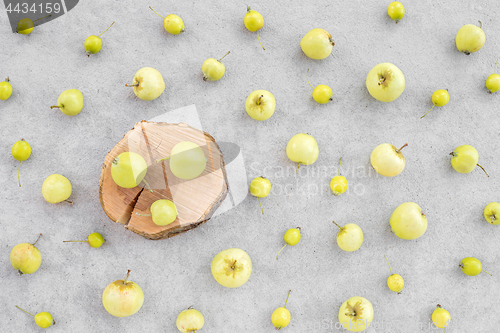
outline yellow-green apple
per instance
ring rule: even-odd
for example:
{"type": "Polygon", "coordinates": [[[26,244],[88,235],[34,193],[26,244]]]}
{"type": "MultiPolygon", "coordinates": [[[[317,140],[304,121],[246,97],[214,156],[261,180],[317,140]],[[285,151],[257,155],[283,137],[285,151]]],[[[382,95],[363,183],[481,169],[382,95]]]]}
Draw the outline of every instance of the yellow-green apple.
{"type": "Polygon", "coordinates": [[[147,164],[144,158],[140,155],[136,153],[132,152],[122,152],[113,160],[111,168],[111,173],[113,181],[119,186],[125,188],[132,188],[138,186],[138,184],[142,182],[147,172],[147,164]]]}
{"type": "Polygon", "coordinates": [[[83,95],[80,90],[76,89],[70,89],[65,91],[60,94],[57,101],[57,105],[51,106],[51,109],[55,108],[59,108],[61,112],[67,115],[72,116],[77,115],[82,109],[84,105],[83,95]]]}
{"type": "Polygon", "coordinates": [[[211,272],[216,281],[223,286],[231,288],[236,288],[241,286],[247,282],[252,272],[252,263],[248,254],[243,250],[236,248],[231,248],[219,252],[213,259],[211,265],[211,272]]]}
{"type": "Polygon", "coordinates": [[[362,230],[359,226],[353,223],[349,223],[342,227],[334,221],[333,223],[340,229],[338,232],[336,237],[338,246],[343,250],[347,252],[352,252],[358,250],[362,244],[364,238],[362,230]]]}
{"type": "Polygon", "coordinates": [[[132,87],[134,92],[139,99],[146,100],[153,100],[159,97],[163,92],[165,88],[165,84],[162,76],[160,72],[153,68],[149,67],[145,67],[138,70],[134,76],[132,84],[126,84],[127,87],[132,87]]]}
{"type": "Polygon", "coordinates": [[[297,166],[304,165],[309,165],[313,163],[317,160],[319,154],[319,150],[318,145],[315,139],[312,135],[301,133],[295,135],[291,138],[287,144],[286,151],[287,157],[292,161],[300,164],[297,166]]]}
{"type": "Polygon", "coordinates": [[[224,76],[225,72],[225,66],[221,61],[224,57],[228,55],[230,52],[228,51],[223,57],[218,60],[214,58],[210,58],[204,61],[202,65],[202,71],[204,75],[203,78],[204,81],[216,81],[220,79],[224,76]]]}
{"type": "Polygon", "coordinates": [[[400,238],[410,240],[421,237],[425,232],[427,228],[427,219],[421,208],[418,204],[411,202],[405,202],[397,207],[393,212],[390,219],[390,224],[393,232],[400,238]]]}
{"type": "Polygon", "coordinates": [[[246,101],[245,106],[246,111],[250,117],[256,120],[262,121],[270,118],[274,113],[276,106],[276,101],[274,95],[268,91],[264,90],[255,90],[248,96],[246,101]]]}
{"type": "Polygon", "coordinates": [[[335,44],[332,37],[330,33],[323,29],[316,28],[309,31],[302,39],[300,43],[301,48],[305,55],[312,59],[319,60],[324,59],[330,55],[333,47],[335,44]]]}
{"type": "Polygon", "coordinates": [[[102,296],[102,301],[105,308],[110,314],[116,317],[126,317],[135,314],[142,307],[144,300],[144,295],[142,289],[135,283],[128,280],[130,270],[128,270],[126,278],[123,280],[117,280],[109,284],[105,289],[102,296]]]}
{"type": "Polygon", "coordinates": [[[366,86],[371,96],[380,101],[385,102],[390,102],[396,100],[403,92],[405,88],[405,80],[404,75],[398,67],[390,63],[380,63],[371,69],[366,78],[366,86]]]}
{"type": "Polygon", "coordinates": [[[484,209],[484,216],[487,222],[493,225],[499,225],[500,223],[500,203],[496,202],[490,202],[484,209]]]}
{"type": "Polygon", "coordinates": [[[467,145],[459,145],[451,154],[450,152],[451,158],[451,165],[457,172],[462,173],[469,173],[474,170],[476,166],[479,166],[488,177],[490,177],[486,171],[482,166],[478,164],[478,156],[479,158],[478,152],[473,146],[467,145]]]}
{"type": "Polygon", "coordinates": [[[176,325],[179,331],[185,333],[193,333],[201,329],[204,325],[204,318],[201,312],[195,309],[189,308],[180,312],[176,320],[176,325]]]}
{"type": "Polygon", "coordinates": [[[398,149],[392,144],[385,143],[379,145],[372,151],[370,159],[372,167],[380,174],[387,177],[392,177],[397,175],[401,173],[405,166],[405,158],[401,151],[407,144],[398,149]]]}
{"type": "Polygon", "coordinates": [[[472,24],[467,24],[461,27],[457,33],[456,38],[456,46],[459,51],[464,53],[468,55],[481,49],[485,42],[485,34],[481,27],[482,25],[480,21],[481,26],[477,26],[472,24]]]}
{"type": "Polygon", "coordinates": [[[31,274],[37,271],[41,264],[42,260],[42,256],[39,250],[34,246],[37,242],[41,235],[38,238],[33,244],[27,243],[21,243],[17,245],[11,250],[10,257],[10,261],[13,268],[17,270],[21,274],[31,274]]]}
{"type": "Polygon", "coordinates": [[[72,192],[72,187],[70,181],[65,177],[59,174],[52,174],[45,179],[42,185],[42,195],[46,201],[53,204],[65,201],[72,203],[71,201],[67,200],[70,196],[72,192]]]}
{"type": "Polygon", "coordinates": [[[340,325],[345,329],[352,332],[359,332],[363,331],[369,327],[373,320],[374,314],[373,306],[370,301],[363,297],[356,296],[350,298],[342,304],[340,308],[338,317],[340,325]]]}
{"type": "Polygon", "coordinates": [[[178,143],[172,148],[170,158],[170,168],[173,174],[177,177],[186,180],[193,179],[202,174],[206,167],[206,162],[207,160],[201,147],[195,143],[188,141],[183,141],[178,143]]]}

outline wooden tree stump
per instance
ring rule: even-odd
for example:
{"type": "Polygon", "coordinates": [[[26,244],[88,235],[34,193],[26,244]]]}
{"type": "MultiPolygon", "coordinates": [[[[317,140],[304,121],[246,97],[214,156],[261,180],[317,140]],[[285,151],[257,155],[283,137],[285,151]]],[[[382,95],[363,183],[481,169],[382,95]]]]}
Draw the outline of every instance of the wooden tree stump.
{"type": "Polygon", "coordinates": [[[112,221],[123,224],[125,228],[150,239],[164,239],[197,227],[207,221],[221,204],[228,192],[228,182],[222,153],[212,136],[207,133],[191,127],[184,123],[176,124],[143,121],[136,124],[134,128],[128,132],[124,136],[107,155],[103,164],[100,178],[99,195],[102,207],[104,211],[112,221]],[[170,152],[175,145],[183,141],[190,141],[199,145],[204,152],[207,159],[206,167],[202,174],[193,180],[182,180],[173,175],[170,169],[168,160],[157,163],[158,159],[170,156],[170,152]],[[152,194],[143,183],[134,188],[128,189],[120,187],[113,181],[111,174],[111,166],[114,159],[121,153],[128,151],[138,153],[146,160],[148,167],[145,179],[153,190],[152,194]],[[177,208],[178,214],[177,219],[171,224],[164,226],[159,226],[155,224],[150,216],[141,216],[137,214],[150,214],[150,205],[158,199],[167,199],[173,201],[177,208]]]}

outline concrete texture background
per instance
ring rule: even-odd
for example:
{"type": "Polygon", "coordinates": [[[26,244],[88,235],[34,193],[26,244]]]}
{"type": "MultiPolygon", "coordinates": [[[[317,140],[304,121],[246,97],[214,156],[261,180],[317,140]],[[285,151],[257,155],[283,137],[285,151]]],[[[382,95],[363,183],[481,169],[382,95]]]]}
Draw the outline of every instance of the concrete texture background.
{"type": "Polygon", "coordinates": [[[140,2],[128,0],[119,3],[85,0],[61,18],[37,27],[30,36],[12,34],[5,11],[0,14],[1,32],[0,77],[10,77],[15,91],[9,101],[0,101],[2,189],[1,193],[0,276],[2,287],[0,326],[6,333],[39,331],[30,317],[15,308],[16,304],[32,312],[49,311],[57,322],[51,332],[174,332],[177,313],[191,305],[203,312],[206,322],[202,332],[272,332],[271,312],[284,303],[288,289],[293,290],[287,305],[293,317],[286,332],[341,332],[335,328],[339,306],[350,297],[358,295],[368,298],[374,306],[376,322],[368,332],[432,332],[430,315],[438,302],[451,312],[452,320],[447,332],[492,332],[498,330],[500,256],[498,246],[500,230],[484,221],[483,208],[488,202],[499,201],[498,132],[498,95],[487,94],[484,83],[500,54],[500,5],[495,1],[405,1],[406,15],[396,26],[385,13],[390,1],[254,1],[249,4],[266,18],[260,37],[267,51],[261,50],[255,34],[247,31],[243,24],[246,3],[233,1],[140,2]],[[185,234],[163,241],[149,241],[111,222],[99,206],[98,185],[101,166],[107,152],[137,122],[191,104],[196,104],[204,129],[217,140],[237,143],[244,153],[249,181],[260,174],[272,179],[273,193],[263,200],[265,215],[261,214],[256,198],[250,197],[234,209],[185,234]],[[248,284],[234,290],[220,287],[210,274],[210,262],[217,252],[232,247],[244,248],[252,258],[254,269],[248,284]],[[114,318],[105,311],[101,302],[102,291],[112,281],[123,278],[128,268],[146,295],[141,311],[128,318],[114,318]],[[372,99],[364,85],[367,72],[379,62],[394,62],[405,74],[406,90],[398,100],[387,104],[372,99]],[[388,222],[393,209],[407,200],[420,204],[430,221],[426,234],[416,241],[403,241],[392,234],[388,222]],[[384,141],[398,146],[405,143],[406,170],[394,179],[374,174],[369,163],[370,150],[384,141]],[[139,100],[124,85],[143,66],[153,66],[163,74],[167,88],[159,99],[149,102],[139,100]],[[317,163],[294,172],[295,165],[285,157],[286,142],[298,132],[313,133],[321,149],[317,163]],[[34,241],[40,232],[44,233],[38,245],[44,259],[37,273],[20,277],[10,266],[9,252],[17,243],[34,241]],[[320,62],[306,58],[298,45],[303,35],[316,26],[330,31],[336,43],[331,57],[320,62]],[[243,106],[248,93],[259,88],[273,92],[278,103],[274,116],[263,123],[248,117],[243,106]],[[46,203],[41,195],[41,183],[51,173],[60,173],[72,180],[74,205],[46,203]],[[457,52],[453,41],[460,26],[482,20],[487,42],[480,51],[469,56],[457,52]],[[461,143],[476,146],[490,179],[478,169],[465,175],[452,170],[448,154],[461,143]],[[333,219],[342,224],[353,222],[362,227],[366,239],[359,251],[345,254],[336,246],[333,219]],[[61,92],[74,87],[83,91],[86,106],[78,116],[68,117],[50,108],[61,92]],[[224,79],[214,83],[202,82],[201,66],[205,58],[222,56],[229,50],[224,79]],[[17,187],[17,163],[10,155],[11,144],[23,137],[32,145],[33,154],[21,167],[22,188],[17,187]],[[175,13],[183,18],[187,32],[179,36],[168,35],[148,4],[163,14],[175,13]],[[335,91],[332,104],[315,105],[305,75],[309,67],[311,84],[327,84],[335,91]],[[102,32],[113,21],[117,22],[103,37],[104,46],[100,54],[87,58],[82,44],[87,36],[102,32]],[[349,190],[340,197],[331,196],[328,185],[343,155],[342,173],[349,179],[349,190]],[[493,275],[465,276],[457,265],[466,256],[477,257],[493,275]],[[407,285],[400,296],[389,291],[385,283],[389,271],[383,255],[387,255],[395,272],[403,276],[407,285]],[[285,230],[302,226],[302,240],[297,246],[285,248],[277,262],[274,257],[282,245],[285,230]],[[449,89],[451,100],[444,108],[435,108],[425,119],[419,119],[431,106],[431,95],[435,89],[449,89]],[[96,230],[108,240],[101,249],[93,249],[84,244],[63,244],[62,240],[83,239],[96,230]]]}

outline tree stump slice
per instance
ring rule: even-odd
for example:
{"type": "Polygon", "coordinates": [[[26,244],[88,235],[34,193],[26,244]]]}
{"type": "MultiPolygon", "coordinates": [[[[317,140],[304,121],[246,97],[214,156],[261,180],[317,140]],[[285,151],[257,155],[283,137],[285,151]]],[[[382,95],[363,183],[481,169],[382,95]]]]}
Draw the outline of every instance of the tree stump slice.
{"type": "Polygon", "coordinates": [[[228,182],[222,153],[213,137],[207,133],[191,127],[183,123],[176,124],[143,121],[136,124],[133,129],[126,133],[123,137],[107,155],[103,164],[100,178],[99,195],[102,208],[109,218],[114,222],[123,224],[125,228],[152,240],[168,238],[191,229],[195,228],[208,220],[226,197],[228,192],[228,182]],[[201,175],[191,180],[182,180],[173,175],[170,169],[168,160],[157,163],[159,159],[170,156],[170,152],[175,145],[183,141],[192,141],[201,147],[207,160],[205,169],[201,175]],[[136,187],[130,189],[119,187],[113,180],[111,174],[111,166],[113,161],[119,154],[128,151],[138,153],[145,159],[148,166],[145,178],[153,192],[148,190],[143,182],[136,187]],[[178,211],[178,216],[174,222],[165,226],[159,226],[155,224],[150,216],[142,216],[138,214],[150,214],[150,207],[153,202],[160,199],[167,199],[173,201],[178,211]]]}

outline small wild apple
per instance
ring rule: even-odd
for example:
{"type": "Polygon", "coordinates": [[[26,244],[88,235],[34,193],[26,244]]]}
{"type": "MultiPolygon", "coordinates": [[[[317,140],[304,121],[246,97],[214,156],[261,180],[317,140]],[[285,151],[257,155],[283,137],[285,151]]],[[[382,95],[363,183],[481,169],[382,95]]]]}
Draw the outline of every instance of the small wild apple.
{"type": "Polygon", "coordinates": [[[385,143],[377,146],[372,152],[370,157],[370,161],[373,168],[380,174],[387,177],[392,177],[397,175],[401,173],[405,166],[405,158],[401,151],[401,150],[408,145],[407,143],[398,149],[392,144],[385,143]]]}
{"type": "Polygon", "coordinates": [[[340,229],[337,234],[336,238],[338,246],[344,251],[348,252],[352,252],[357,250],[361,247],[364,238],[362,230],[359,226],[353,223],[349,223],[342,227],[334,221],[332,222],[340,229]]]}
{"type": "Polygon", "coordinates": [[[481,29],[483,24],[479,21],[480,25],[479,27],[472,24],[468,24],[461,27],[457,33],[456,38],[456,46],[459,51],[464,53],[468,55],[481,49],[485,42],[485,32],[481,29]]]}
{"type": "Polygon", "coordinates": [[[411,202],[407,202],[398,206],[393,212],[390,219],[390,224],[393,232],[401,239],[412,240],[421,237],[425,232],[427,228],[427,218],[418,204],[411,202]]]}
{"type": "Polygon", "coordinates": [[[34,246],[37,242],[42,234],[41,234],[33,244],[27,243],[21,243],[15,246],[11,251],[10,256],[10,260],[12,267],[18,271],[20,275],[27,274],[31,274],[37,271],[41,264],[42,260],[42,256],[39,250],[34,246]]]}
{"type": "Polygon", "coordinates": [[[289,141],[286,148],[286,153],[289,159],[294,162],[298,163],[297,169],[302,165],[309,165],[314,163],[317,159],[319,154],[319,150],[318,145],[315,139],[312,135],[300,133],[293,136],[289,141]]]}
{"type": "Polygon", "coordinates": [[[144,158],[140,155],[136,153],[132,152],[123,152],[116,157],[113,161],[111,167],[111,175],[114,182],[119,186],[125,188],[133,188],[143,181],[146,175],[147,171],[147,164],[144,158]]]}
{"type": "Polygon", "coordinates": [[[500,223],[500,203],[496,202],[490,202],[484,209],[484,217],[488,223],[492,224],[493,225],[499,225],[500,223]]]}
{"type": "Polygon", "coordinates": [[[276,106],[276,101],[274,95],[268,91],[264,90],[256,90],[249,94],[245,103],[245,108],[248,115],[253,119],[261,121],[269,119],[274,113],[276,106]]]}
{"type": "Polygon", "coordinates": [[[73,116],[79,114],[82,109],[84,105],[83,95],[80,90],[76,89],[70,89],[65,91],[60,94],[57,101],[57,105],[51,106],[51,109],[55,108],[59,108],[61,112],[69,116],[73,116]]]}
{"type": "Polygon", "coordinates": [[[372,68],[369,72],[366,79],[366,86],[371,96],[380,101],[385,102],[390,102],[396,100],[403,92],[405,88],[405,77],[401,70],[396,66],[390,63],[380,63],[372,68]]]}
{"type": "Polygon", "coordinates": [[[72,190],[72,186],[69,180],[65,177],[59,174],[52,174],[45,179],[42,185],[42,194],[45,200],[50,203],[55,204],[64,201],[73,204],[73,202],[67,199],[71,196],[72,190]]]}
{"type": "Polygon", "coordinates": [[[109,284],[105,289],[102,296],[103,305],[107,312],[116,317],[126,317],[135,314],[142,307],[144,300],[144,295],[142,289],[135,283],[128,280],[130,270],[128,270],[126,278],[123,280],[117,280],[109,284]]]}
{"type": "Polygon", "coordinates": [[[211,272],[216,281],[222,286],[230,288],[236,288],[245,284],[248,280],[252,271],[252,263],[248,254],[243,250],[236,248],[231,248],[220,252],[213,258],[211,265],[211,272]]]}
{"type": "Polygon", "coordinates": [[[369,327],[373,320],[374,314],[373,306],[370,301],[363,297],[357,296],[350,298],[342,304],[339,310],[338,320],[342,328],[352,332],[359,332],[363,331],[369,327]]]}
{"type": "Polygon", "coordinates": [[[302,50],[306,56],[312,59],[319,60],[327,58],[331,54],[333,47],[335,44],[332,37],[330,33],[323,29],[317,28],[311,30],[301,39],[300,46],[302,50]]]}
{"type": "Polygon", "coordinates": [[[181,311],[176,320],[176,325],[178,330],[183,333],[194,333],[201,330],[204,325],[204,318],[201,312],[197,310],[190,307],[188,309],[181,311]]]}
{"type": "Polygon", "coordinates": [[[134,92],[137,97],[143,100],[153,100],[157,98],[164,92],[165,88],[165,83],[163,78],[160,72],[153,68],[149,67],[145,67],[138,70],[134,76],[132,84],[126,84],[127,87],[132,87],[134,92]]]}

